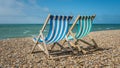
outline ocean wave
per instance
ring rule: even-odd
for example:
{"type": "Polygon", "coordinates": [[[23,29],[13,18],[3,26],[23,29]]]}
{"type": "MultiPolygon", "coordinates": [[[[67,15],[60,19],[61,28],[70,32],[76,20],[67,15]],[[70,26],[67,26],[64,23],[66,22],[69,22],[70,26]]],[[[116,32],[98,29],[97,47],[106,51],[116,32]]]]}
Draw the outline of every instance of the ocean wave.
{"type": "Polygon", "coordinates": [[[36,35],[38,34],[34,34],[30,36],[35,37],[38,36],[36,35]]]}
{"type": "Polygon", "coordinates": [[[115,27],[111,27],[109,28],[113,28],[115,27]]]}
{"type": "Polygon", "coordinates": [[[105,28],[108,29],[112,29],[110,28],[105,28]]]}
{"type": "Polygon", "coordinates": [[[48,30],[44,30],[44,32],[48,32],[48,30]]]}
{"type": "Polygon", "coordinates": [[[23,32],[25,34],[31,31],[27,30],[23,32]]]}

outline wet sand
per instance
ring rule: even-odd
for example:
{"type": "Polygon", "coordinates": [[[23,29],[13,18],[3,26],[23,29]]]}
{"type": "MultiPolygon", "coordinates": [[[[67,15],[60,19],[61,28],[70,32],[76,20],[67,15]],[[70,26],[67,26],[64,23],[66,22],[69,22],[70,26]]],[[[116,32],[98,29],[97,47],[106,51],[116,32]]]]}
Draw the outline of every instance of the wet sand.
{"type": "MultiPolygon", "coordinates": [[[[106,31],[103,31],[91,32],[90,35],[91,36],[93,37],[97,44],[99,48],[97,49],[89,49],[88,46],[90,45],[87,45],[79,41],[79,43],[78,44],[82,46],[85,50],[86,48],[87,53],[85,54],[80,53],[76,54],[72,54],[71,52],[57,54],[51,55],[56,57],[68,55],[68,57],[59,58],[51,60],[46,59],[44,53],[40,51],[40,50],[37,46],[33,54],[30,54],[30,52],[34,43],[30,37],[28,38],[13,38],[4,40],[0,40],[0,68],[12,68],[10,67],[17,68],[71,68],[69,67],[78,68],[120,68],[120,30],[110,30],[106,31]]],[[[93,44],[91,40],[90,40],[87,35],[85,38],[82,38],[85,40],[92,44],[93,44]]],[[[57,45],[53,50],[55,51],[60,50],[60,49],[57,45]]],[[[63,46],[67,47],[67,43],[63,46]]],[[[47,47],[50,48],[51,46],[47,47]]]]}

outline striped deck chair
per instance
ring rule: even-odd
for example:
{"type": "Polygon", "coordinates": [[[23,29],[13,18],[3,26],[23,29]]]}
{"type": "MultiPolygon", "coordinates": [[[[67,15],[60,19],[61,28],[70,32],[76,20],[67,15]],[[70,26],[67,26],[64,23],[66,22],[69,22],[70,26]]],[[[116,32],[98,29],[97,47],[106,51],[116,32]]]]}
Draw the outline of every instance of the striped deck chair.
{"type": "Polygon", "coordinates": [[[37,44],[43,52],[48,56],[49,56],[49,51],[48,53],[47,45],[48,45],[52,44],[57,43],[61,40],[65,38],[65,37],[68,32],[68,26],[72,18],[72,16],[57,16],[51,15],[49,14],[41,30],[40,31],[39,36],[38,37],[33,39],[33,40],[35,43],[34,47],[33,45],[32,52],[33,52],[37,44]],[[48,22],[50,23],[48,33],[46,37],[43,35],[43,32],[48,22]],[[39,44],[40,43],[42,44],[39,44]]]}
{"type": "Polygon", "coordinates": [[[73,40],[76,42],[74,44],[70,42],[71,46],[79,48],[78,49],[78,50],[83,52],[84,54],[85,52],[85,50],[82,50],[79,45],[75,45],[79,40],[89,45],[91,45],[91,44],[81,39],[84,37],[88,35],[91,40],[92,40],[95,45],[92,47],[97,47],[97,45],[93,38],[89,35],[87,34],[89,34],[92,27],[92,24],[94,19],[96,15],[90,16],[81,16],[79,15],[76,19],[73,24],[69,30],[69,31],[66,36],[66,40],[64,41],[62,45],[66,42],[65,41],[73,40]],[[74,33],[73,31],[72,31],[76,24],[78,25],[77,27],[79,28],[76,30],[79,30],[74,33]],[[77,23],[78,23],[79,24],[77,24],[77,23]]]}

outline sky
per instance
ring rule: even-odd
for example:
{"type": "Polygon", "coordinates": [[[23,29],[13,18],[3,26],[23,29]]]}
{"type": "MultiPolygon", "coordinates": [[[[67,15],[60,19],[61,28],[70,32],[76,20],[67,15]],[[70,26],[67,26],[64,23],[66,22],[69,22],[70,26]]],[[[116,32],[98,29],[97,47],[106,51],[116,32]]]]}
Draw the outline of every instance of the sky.
{"type": "Polygon", "coordinates": [[[75,20],[76,16],[77,18],[77,15],[86,15],[84,16],[96,14],[96,17],[94,21],[95,24],[120,24],[120,0],[0,0],[0,24],[39,24],[44,23],[44,22],[46,18],[49,13],[55,15],[73,15],[75,20]]]}

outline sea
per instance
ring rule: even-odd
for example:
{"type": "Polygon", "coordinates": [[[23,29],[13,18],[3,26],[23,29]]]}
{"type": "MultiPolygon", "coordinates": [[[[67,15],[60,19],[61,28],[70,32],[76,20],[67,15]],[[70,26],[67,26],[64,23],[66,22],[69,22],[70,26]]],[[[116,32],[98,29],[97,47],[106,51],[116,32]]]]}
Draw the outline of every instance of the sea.
{"type": "MultiPolygon", "coordinates": [[[[33,37],[38,35],[41,28],[42,28],[43,24],[0,24],[0,40],[12,38],[28,37],[33,37]]],[[[93,24],[92,27],[91,32],[97,31],[112,30],[120,30],[120,24],[93,24]]],[[[44,35],[47,35],[49,28],[49,24],[48,24],[45,29],[44,31],[44,35]]],[[[71,25],[70,23],[69,28],[71,25]]],[[[76,30],[75,28],[74,31],[76,30]]]]}

